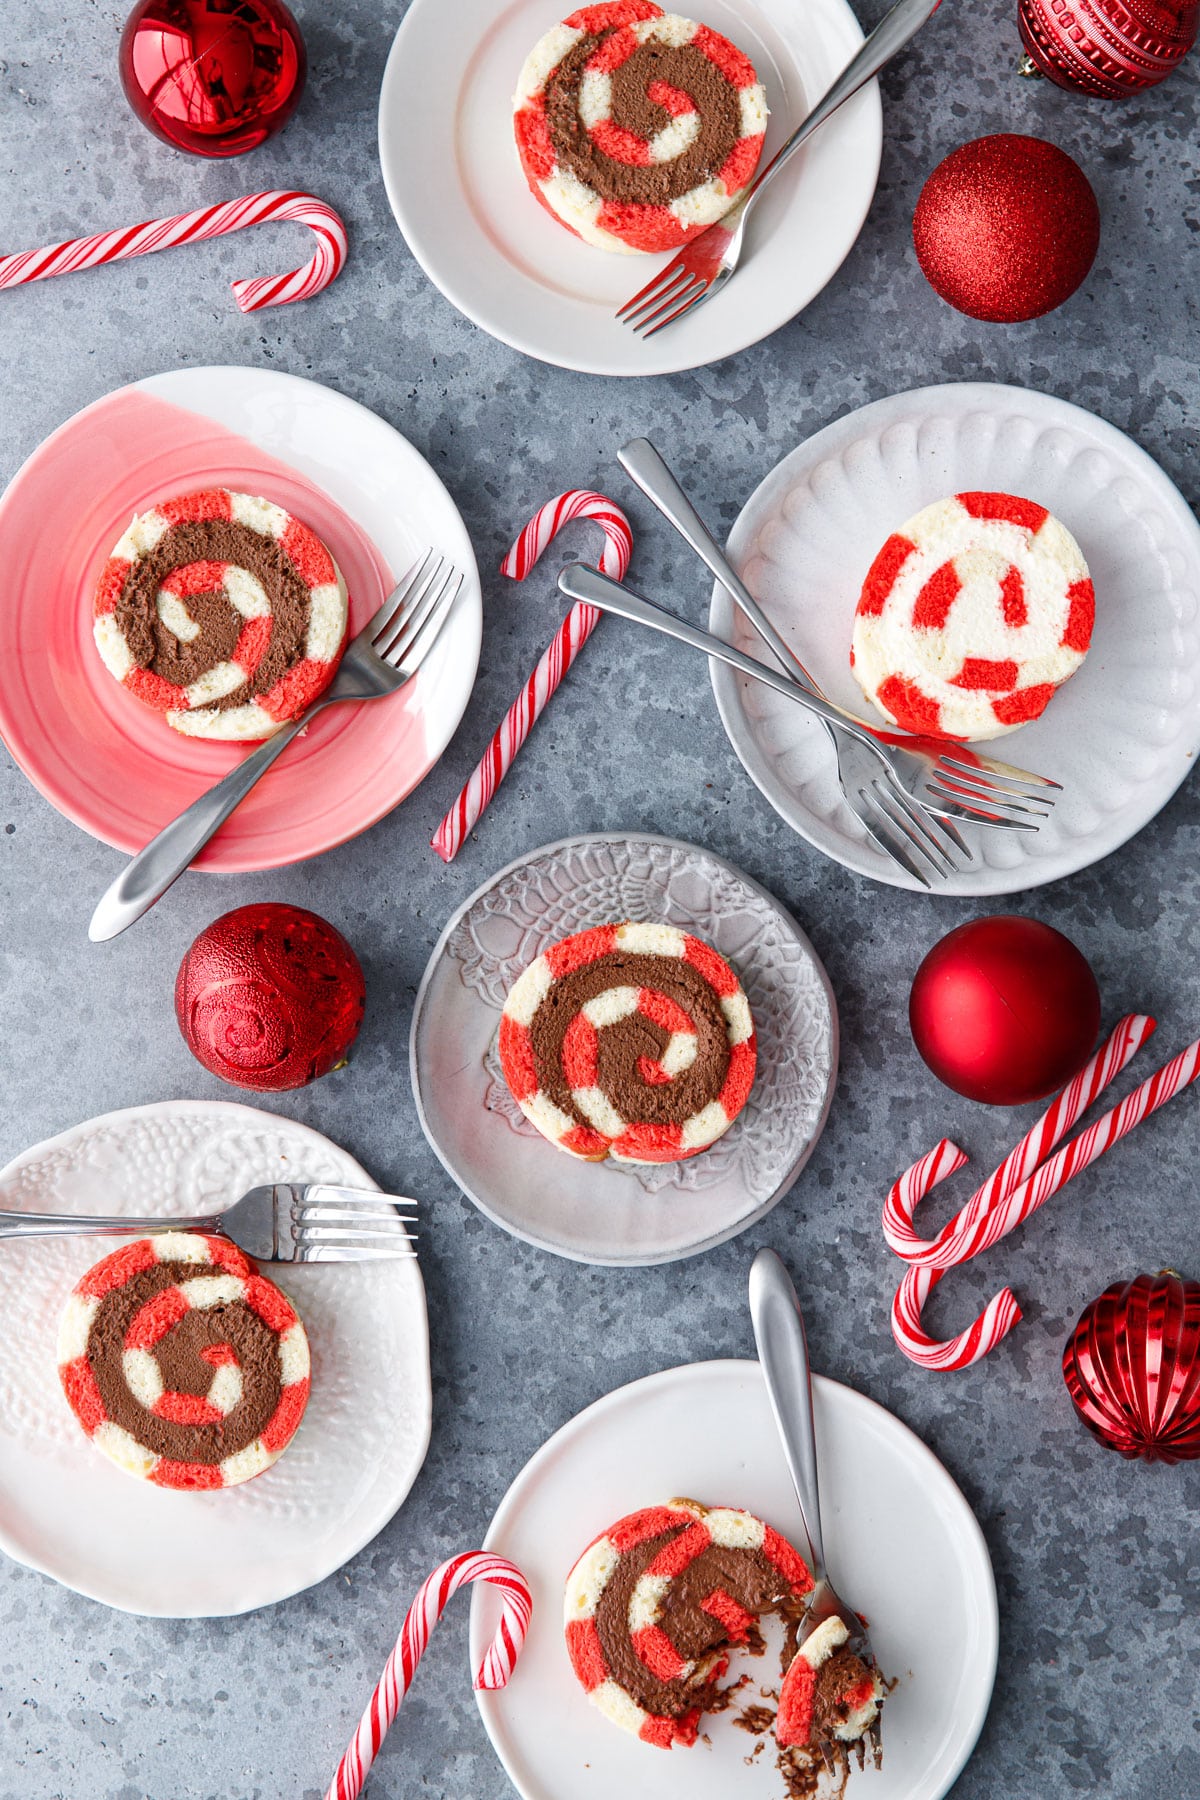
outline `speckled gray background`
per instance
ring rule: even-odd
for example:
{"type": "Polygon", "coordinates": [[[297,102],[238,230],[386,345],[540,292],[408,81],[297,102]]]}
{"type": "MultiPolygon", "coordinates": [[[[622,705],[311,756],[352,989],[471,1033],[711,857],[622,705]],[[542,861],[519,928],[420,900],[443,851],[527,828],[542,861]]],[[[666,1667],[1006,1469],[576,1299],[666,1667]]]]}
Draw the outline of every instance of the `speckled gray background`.
{"type": "MultiPolygon", "coordinates": [[[[320,1795],[417,1582],[439,1557],[478,1540],[510,1480],[546,1435],[611,1386],[679,1361],[752,1352],[742,1293],[749,1256],[763,1242],[782,1250],[802,1288],[817,1366],[885,1402],[926,1438],[965,1489],[991,1544],[1003,1609],[1000,1678],[979,1749],[954,1790],[958,1800],[1065,1800],[1078,1793],[1156,1800],[1199,1795],[1197,1470],[1146,1469],[1103,1453],[1074,1423],[1057,1368],[1061,1342],[1085,1300],[1118,1276],[1170,1264],[1200,1275],[1195,1189],[1196,1099],[1171,1107],[978,1270],[948,1283],[933,1320],[953,1329],[1003,1276],[1021,1293],[1027,1319],[998,1355],[966,1376],[921,1375],[897,1354],[885,1318],[897,1268],[878,1231],[879,1197],[899,1167],[952,1128],[985,1168],[1013,1141],[1015,1118],[952,1099],[922,1067],[904,1027],[908,977],[940,932],[983,909],[870,886],[826,862],[782,826],[727,749],[703,667],[621,626],[601,632],[463,856],[446,871],[427,840],[559,611],[549,575],[515,596],[492,572],[516,524],[565,479],[631,497],[612,457],[625,438],[651,427],[712,518],[726,523],[780,454],[827,420],[892,390],[976,376],[1029,384],[1085,404],[1132,433],[1196,502],[1198,225],[1196,62],[1148,97],[1115,106],[1017,80],[1014,0],[954,0],[886,74],[883,177],[868,224],[842,272],[801,319],[734,361],[661,382],[607,383],[533,365],[474,330],[430,288],[392,225],[375,161],[375,99],[400,0],[298,0],[312,65],[307,97],[281,140],[228,167],[185,158],[150,138],[124,106],[114,68],[124,0],[4,0],[0,10],[0,173],[6,251],[270,186],[312,186],[346,215],[354,254],[338,284],[313,304],[244,320],[223,281],[295,250],[293,227],[0,295],[0,478],[73,411],[125,381],[184,364],[249,363],[315,377],[375,408],[428,456],[463,510],[485,573],[485,635],[479,686],[449,754],[404,808],[349,847],[310,865],[252,879],[188,879],[129,938],[91,949],[85,922],[120,860],[55,814],[6,760],[0,778],[0,1159],[93,1113],[162,1097],[229,1095],[190,1060],[169,1004],[174,971],[192,936],[222,909],[258,897],[310,904],[346,930],[367,967],[368,1019],[350,1069],[277,1106],[340,1139],[385,1184],[422,1195],[432,1223],[423,1257],[432,1315],[436,1416],[430,1457],[401,1516],[341,1574],[292,1602],[230,1623],[148,1623],[108,1612],[9,1562],[0,1563],[0,1795],[5,1800],[242,1800],[320,1795]],[[828,1131],[794,1193],[746,1237],[692,1262],[647,1272],[585,1269],[522,1247],[488,1224],[454,1191],[418,1130],[405,1065],[410,1006],[429,951],[450,908],[514,853],[572,830],[644,827],[712,845],[790,905],[825,959],[841,1007],[844,1066],[828,1131]],[[1010,329],[978,326],[943,307],[915,269],[907,229],[922,177],[960,140],[996,128],[1042,132],[1079,156],[1101,198],[1104,244],[1086,290],[1050,319],[1010,329]]],[[[1094,958],[1110,1019],[1129,1007],[1155,1011],[1164,1048],[1183,1044],[1199,1022],[1200,803],[1191,785],[1116,859],[1031,897],[1028,910],[1067,929],[1094,958]]],[[[463,1608],[436,1638],[371,1784],[371,1800],[502,1800],[509,1791],[468,1695],[463,1608]]],[[[640,580],[702,617],[705,583],[659,522],[635,501],[640,580]]]]}

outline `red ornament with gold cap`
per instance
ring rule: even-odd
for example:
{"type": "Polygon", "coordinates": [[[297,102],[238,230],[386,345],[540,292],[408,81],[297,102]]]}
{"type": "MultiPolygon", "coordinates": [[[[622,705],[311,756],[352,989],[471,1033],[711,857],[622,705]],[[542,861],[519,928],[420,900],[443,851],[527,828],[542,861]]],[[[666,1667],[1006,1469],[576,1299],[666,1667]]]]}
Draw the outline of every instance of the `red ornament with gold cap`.
{"type": "Polygon", "coordinates": [[[1046,76],[1062,88],[1110,98],[1121,98],[1158,84],[1169,76],[1194,45],[1200,20],[1200,0],[1068,0],[1019,0],[1018,22],[1025,53],[1020,73],[1046,76]]]}

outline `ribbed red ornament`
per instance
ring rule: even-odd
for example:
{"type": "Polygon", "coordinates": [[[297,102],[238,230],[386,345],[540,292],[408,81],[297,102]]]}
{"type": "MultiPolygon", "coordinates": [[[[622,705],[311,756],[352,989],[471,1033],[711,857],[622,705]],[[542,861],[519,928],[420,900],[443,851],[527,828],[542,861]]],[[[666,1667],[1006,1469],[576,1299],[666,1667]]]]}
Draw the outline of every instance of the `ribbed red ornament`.
{"type": "Polygon", "coordinates": [[[310,911],[279,903],[257,903],[224,914],[199,935],[183,959],[177,976],[175,1000],[178,1023],[189,1048],[206,1069],[227,1082],[262,1091],[282,1091],[302,1086],[328,1073],[344,1059],[360,1028],[366,1000],[362,969],[352,948],[335,928],[310,911]]]}
{"type": "Polygon", "coordinates": [[[1200,1284],[1166,1271],[1154,1276],[1139,1274],[1132,1282],[1115,1284],[1087,1306],[1065,1346],[1062,1372],[1080,1419],[1100,1442],[1127,1458],[1169,1463],[1200,1459],[1200,1284]]]}
{"type": "Polygon", "coordinates": [[[1061,87],[1116,99],[1146,89],[1165,79],[1194,45],[1200,23],[1200,0],[1019,0],[1018,24],[1026,52],[1037,69],[1061,87]]]}

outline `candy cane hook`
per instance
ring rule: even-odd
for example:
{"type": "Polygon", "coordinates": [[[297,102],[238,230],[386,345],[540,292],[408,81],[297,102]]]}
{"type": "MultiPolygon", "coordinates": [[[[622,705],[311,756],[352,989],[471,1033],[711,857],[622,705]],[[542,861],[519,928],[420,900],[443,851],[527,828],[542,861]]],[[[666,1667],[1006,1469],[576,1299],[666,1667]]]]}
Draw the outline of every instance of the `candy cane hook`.
{"type": "Polygon", "coordinates": [[[190,212],[7,256],[0,258],[0,290],[58,275],[208,239],[271,221],[295,221],[309,227],[317,242],[310,262],[283,275],[236,279],[231,285],[238,307],[244,314],[301,300],[320,292],[338,275],[345,261],[348,247],[346,231],[340,216],[324,202],[304,192],[276,190],[246,196],[190,212]]]}

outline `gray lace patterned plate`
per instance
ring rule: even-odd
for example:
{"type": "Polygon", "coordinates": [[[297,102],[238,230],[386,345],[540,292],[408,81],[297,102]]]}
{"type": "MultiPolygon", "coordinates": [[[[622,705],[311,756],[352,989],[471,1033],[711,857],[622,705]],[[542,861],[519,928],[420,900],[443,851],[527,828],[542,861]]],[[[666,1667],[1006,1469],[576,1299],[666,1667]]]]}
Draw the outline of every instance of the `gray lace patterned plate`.
{"type": "Polygon", "coordinates": [[[765,1214],[798,1176],[823,1126],[836,1073],[837,1017],[827,978],[806,937],[778,902],[722,858],[680,842],[635,834],[583,836],[539,849],[501,872],[451,919],[426,970],[413,1018],[411,1067],[415,1097],[426,1134],[449,1173],[482,1211],[512,1233],[553,1252],[592,1263],[650,1264],[690,1255],[725,1240],[765,1214]],[[498,1063],[497,1038],[502,1004],[517,975],[550,943],[581,929],[626,918],[663,921],[689,929],[713,944],[737,971],[749,999],[759,1038],[758,1076],[743,1115],[713,1149],[682,1163],[639,1167],[578,1162],[544,1141],[510,1096],[498,1063]]]}

